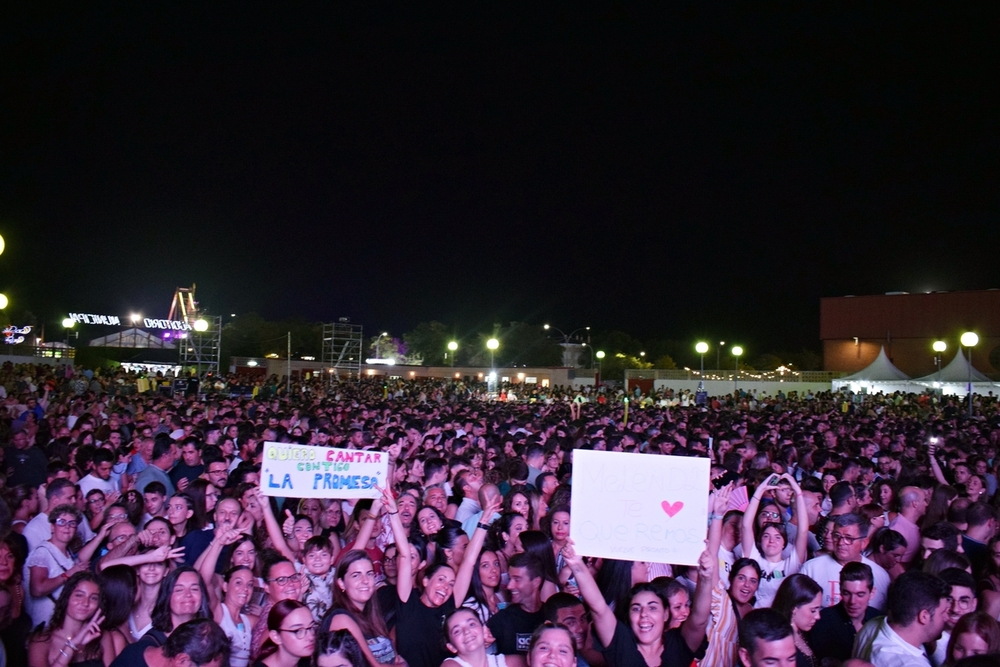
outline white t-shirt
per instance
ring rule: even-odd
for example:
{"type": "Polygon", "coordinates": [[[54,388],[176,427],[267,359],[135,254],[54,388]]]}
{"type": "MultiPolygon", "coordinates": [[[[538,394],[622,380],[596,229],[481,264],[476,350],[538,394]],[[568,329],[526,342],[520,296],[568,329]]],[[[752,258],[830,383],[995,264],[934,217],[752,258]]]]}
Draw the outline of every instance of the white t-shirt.
{"type": "MultiPolygon", "coordinates": [[[[43,542],[40,546],[32,551],[26,561],[23,572],[24,582],[30,582],[30,568],[35,567],[45,568],[48,578],[53,578],[72,568],[75,564],[73,559],[63,555],[56,547],[49,542],[43,542]]],[[[54,610],[55,602],[63,590],[62,585],[48,595],[35,598],[30,593],[30,587],[26,587],[25,603],[32,620],[33,626],[49,621],[54,610]]]]}
{"type": "Polygon", "coordinates": [[[104,492],[105,496],[112,492],[118,490],[112,480],[105,480],[96,476],[91,473],[80,479],[79,484],[81,494],[85,498],[88,493],[94,489],[98,489],[104,492]]]}
{"type": "MultiPolygon", "coordinates": [[[[824,555],[807,561],[800,569],[800,573],[807,575],[819,584],[823,590],[823,607],[830,607],[840,602],[839,582],[842,566],[831,555],[824,555]]],[[[890,577],[884,569],[866,557],[862,556],[861,561],[872,569],[875,586],[870,603],[871,606],[881,610],[885,609],[887,593],[890,582],[890,577]]]]}
{"type": "Polygon", "coordinates": [[[749,557],[756,561],[762,569],[762,574],[756,595],[755,608],[769,608],[779,587],[786,577],[799,572],[801,564],[794,549],[789,557],[774,563],[767,560],[754,545],[749,557]]]}

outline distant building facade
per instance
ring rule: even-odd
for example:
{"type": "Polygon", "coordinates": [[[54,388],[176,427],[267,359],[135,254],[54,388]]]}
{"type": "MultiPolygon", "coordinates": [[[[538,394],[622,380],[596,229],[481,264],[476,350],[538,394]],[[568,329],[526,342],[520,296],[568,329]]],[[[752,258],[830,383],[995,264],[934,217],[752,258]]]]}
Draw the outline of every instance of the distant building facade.
{"type": "Polygon", "coordinates": [[[959,340],[963,332],[972,331],[978,334],[979,342],[972,350],[972,363],[975,368],[995,379],[1000,379],[1000,290],[928,293],[924,294],[890,293],[882,295],[821,298],[820,332],[823,348],[825,370],[855,372],[871,364],[883,345],[892,363],[911,377],[925,376],[936,370],[933,342],[941,339],[948,345],[942,356],[942,365],[947,364],[961,347],[959,340]]]}

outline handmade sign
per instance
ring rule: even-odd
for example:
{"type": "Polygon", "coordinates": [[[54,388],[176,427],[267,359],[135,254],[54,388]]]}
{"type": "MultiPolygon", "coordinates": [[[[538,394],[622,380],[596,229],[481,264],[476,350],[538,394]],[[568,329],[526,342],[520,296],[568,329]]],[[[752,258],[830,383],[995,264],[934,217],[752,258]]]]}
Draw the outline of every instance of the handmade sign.
{"type": "Polygon", "coordinates": [[[385,452],[354,450],[283,443],[266,442],[264,446],[261,476],[261,487],[264,495],[299,498],[376,498],[381,495],[376,487],[384,487],[388,474],[388,456],[385,452]]]}
{"type": "Polygon", "coordinates": [[[706,546],[710,464],[708,459],[585,450],[576,450],[573,454],[573,477],[571,503],[571,536],[578,554],[612,559],[695,565],[706,546]]]}

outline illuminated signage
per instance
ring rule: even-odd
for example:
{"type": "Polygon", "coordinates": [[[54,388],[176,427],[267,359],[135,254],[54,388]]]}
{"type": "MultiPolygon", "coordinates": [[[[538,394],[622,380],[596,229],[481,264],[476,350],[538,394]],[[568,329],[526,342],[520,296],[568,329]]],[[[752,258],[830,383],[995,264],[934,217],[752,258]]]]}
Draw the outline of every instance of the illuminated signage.
{"type": "MultiPolygon", "coordinates": [[[[78,323],[83,324],[106,325],[121,326],[121,320],[120,316],[80,313],[69,313],[69,318],[78,323]]],[[[154,329],[160,329],[184,331],[189,331],[194,329],[188,322],[163,319],[145,318],[142,320],[143,328],[154,329]]]]}
{"type": "Polygon", "coordinates": [[[18,327],[9,324],[3,331],[5,343],[13,345],[23,343],[25,339],[24,336],[30,333],[32,329],[32,326],[18,327]]]}

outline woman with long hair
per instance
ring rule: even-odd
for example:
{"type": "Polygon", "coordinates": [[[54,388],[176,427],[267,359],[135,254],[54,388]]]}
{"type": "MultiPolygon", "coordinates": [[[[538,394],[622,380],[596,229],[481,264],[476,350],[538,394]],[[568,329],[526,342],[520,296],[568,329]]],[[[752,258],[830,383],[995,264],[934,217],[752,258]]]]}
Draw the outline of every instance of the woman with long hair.
{"type": "Polygon", "coordinates": [[[435,552],[433,562],[446,564],[454,570],[458,570],[465,556],[470,541],[469,537],[461,527],[452,521],[440,528],[434,536],[433,541],[435,552]]]}
{"type": "Polygon", "coordinates": [[[564,550],[567,565],[572,571],[584,600],[593,618],[593,626],[600,641],[607,648],[605,653],[609,665],[632,665],[644,663],[648,665],[690,665],[705,639],[706,626],[709,620],[710,602],[717,558],[704,551],[699,561],[699,583],[691,615],[678,630],[668,630],[668,603],[653,584],[643,583],[632,587],[617,613],[612,610],[583,560],[577,555],[570,542],[564,550]]]}
{"type": "Polygon", "coordinates": [[[6,624],[0,623],[0,639],[6,647],[8,663],[12,665],[27,664],[27,655],[24,644],[24,639],[32,629],[32,622],[25,609],[25,592],[22,578],[26,555],[23,550],[24,539],[11,533],[0,540],[0,586],[6,589],[11,595],[10,621],[6,624]]]}
{"type": "Polygon", "coordinates": [[[359,550],[351,550],[344,553],[337,567],[331,612],[321,622],[321,631],[326,632],[344,630],[350,632],[358,642],[367,659],[373,664],[395,662],[396,654],[376,594],[374,566],[366,552],[359,550]]]}
{"type": "Polygon", "coordinates": [[[570,506],[563,504],[554,504],[541,522],[543,532],[551,539],[551,545],[555,559],[556,571],[561,571],[564,565],[561,554],[562,549],[566,546],[569,538],[570,524],[570,506]]]}
{"type": "Polygon", "coordinates": [[[182,566],[169,574],[160,585],[157,598],[152,613],[152,627],[143,637],[142,641],[148,641],[155,646],[161,646],[174,629],[185,622],[197,619],[212,619],[212,613],[209,607],[209,597],[203,581],[195,569],[187,566],[182,566]]]}
{"type": "Polygon", "coordinates": [[[605,602],[615,612],[619,619],[624,621],[632,589],[640,584],[649,582],[649,575],[648,562],[642,561],[628,561],[613,559],[603,559],[600,569],[594,577],[603,595],[605,602]]]}
{"type": "MultiPolygon", "coordinates": [[[[423,590],[419,596],[414,595],[410,546],[391,492],[384,491],[381,504],[386,508],[399,552],[397,590],[400,602],[396,630],[398,653],[413,667],[429,667],[439,665],[446,656],[439,637],[428,637],[420,630],[426,627],[427,619],[442,617],[464,601],[469,588],[476,559],[468,558],[463,560],[457,573],[448,564],[440,563],[429,568],[422,579],[423,590]]],[[[471,553],[479,553],[485,541],[488,526],[480,521],[469,545],[471,553]]],[[[499,498],[483,506],[483,519],[492,517],[500,504],[499,498]]]]}
{"type": "Polygon", "coordinates": [[[505,496],[500,510],[504,514],[514,512],[523,516],[531,527],[534,521],[534,513],[531,501],[530,491],[526,485],[514,485],[505,496]]]}
{"type": "Polygon", "coordinates": [[[476,566],[472,572],[469,593],[462,606],[475,610],[483,624],[487,623],[492,616],[506,606],[507,602],[502,596],[502,589],[501,584],[502,574],[499,557],[495,551],[484,548],[479,555],[476,566]]]}
{"type": "Polygon", "coordinates": [[[261,649],[261,659],[254,665],[265,667],[297,667],[303,659],[311,658],[316,644],[317,626],[308,607],[303,603],[293,600],[283,600],[276,603],[269,612],[267,621],[268,637],[261,649]]]}
{"type": "Polygon", "coordinates": [[[520,540],[521,533],[528,529],[528,523],[524,516],[517,512],[506,512],[493,525],[491,531],[493,537],[494,551],[496,551],[500,561],[502,572],[506,574],[510,557],[524,550],[520,540]]]}
{"type": "Polygon", "coordinates": [[[39,513],[39,499],[36,489],[25,485],[16,485],[6,490],[8,504],[13,514],[11,528],[19,534],[23,532],[25,525],[39,513]]]}
{"type": "Polygon", "coordinates": [[[940,484],[933,491],[927,510],[921,520],[920,525],[921,529],[947,521],[948,510],[953,500],[958,497],[958,493],[956,489],[950,485],[940,484]]]}
{"type": "Polygon", "coordinates": [[[783,580],[774,598],[772,608],[780,613],[791,623],[796,650],[796,667],[815,667],[815,656],[807,638],[808,634],[819,619],[822,608],[822,588],[808,576],[801,574],[793,574],[783,580]]]}
{"type": "Polygon", "coordinates": [[[984,611],[975,611],[962,616],[952,630],[947,649],[947,659],[944,663],[945,667],[952,667],[961,660],[974,655],[993,654],[1000,653],[1000,623],[984,611]]]}
{"type": "Polygon", "coordinates": [[[137,579],[135,570],[125,564],[103,568],[98,578],[103,600],[102,609],[105,617],[101,627],[111,639],[117,656],[130,643],[128,623],[137,594],[137,579]]]}
{"type": "MultiPolygon", "coordinates": [[[[765,482],[758,486],[750,500],[742,520],[742,542],[743,554],[755,560],[761,569],[762,577],[756,593],[756,608],[769,606],[783,579],[798,572],[807,559],[809,519],[806,500],[799,483],[790,475],[784,474],[773,485],[765,482]],[[785,486],[790,485],[796,501],[796,516],[799,522],[794,547],[787,558],[782,557],[787,544],[787,534],[781,515],[758,526],[755,532],[753,521],[765,493],[785,486]]],[[[775,510],[778,505],[771,505],[775,510]]]]}
{"type": "Polygon", "coordinates": [[[321,634],[317,637],[315,650],[311,667],[370,667],[358,643],[349,631],[335,631],[321,634]]]}
{"type": "Polygon", "coordinates": [[[448,520],[444,516],[437,508],[429,505],[424,505],[417,513],[416,522],[421,534],[429,539],[433,539],[436,534],[443,528],[448,520]]]}
{"type": "Polygon", "coordinates": [[[442,661],[441,667],[506,667],[505,655],[499,654],[488,654],[486,643],[485,624],[474,610],[463,607],[459,607],[446,615],[444,623],[444,636],[446,648],[455,655],[442,661]]]}
{"type": "Polygon", "coordinates": [[[101,593],[97,578],[89,572],[83,571],[74,574],[67,580],[58,599],[54,605],[52,615],[45,627],[32,635],[28,640],[28,667],[68,667],[71,663],[76,667],[108,667],[117,654],[111,637],[100,629],[105,616],[101,611],[101,593]]]}
{"type": "Polygon", "coordinates": [[[173,494],[167,504],[166,517],[171,526],[176,540],[181,541],[190,532],[201,529],[195,518],[194,504],[191,496],[184,492],[173,494]]]}
{"type": "Polygon", "coordinates": [[[256,579],[251,569],[243,566],[236,566],[227,571],[223,577],[221,589],[223,594],[221,601],[216,596],[212,608],[213,619],[221,627],[231,642],[230,667],[245,667],[249,664],[252,635],[251,631],[258,618],[242,611],[249,601],[254,590],[256,579]]]}
{"type": "Polygon", "coordinates": [[[536,557],[543,565],[543,581],[541,593],[541,598],[543,602],[560,590],[559,572],[557,569],[551,541],[543,532],[536,530],[527,530],[520,534],[521,544],[524,552],[536,557]]]}

